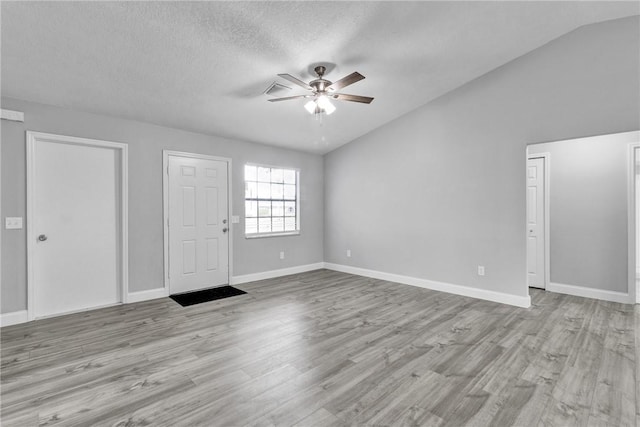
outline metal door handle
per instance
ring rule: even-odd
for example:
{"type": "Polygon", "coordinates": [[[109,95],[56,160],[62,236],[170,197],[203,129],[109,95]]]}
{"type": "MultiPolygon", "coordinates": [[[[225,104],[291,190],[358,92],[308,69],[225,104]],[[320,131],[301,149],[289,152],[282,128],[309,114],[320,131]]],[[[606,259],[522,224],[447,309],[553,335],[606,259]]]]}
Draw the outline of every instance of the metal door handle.
{"type": "Polygon", "coordinates": [[[42,242],[46,241],[47,240],[47,236],[43,234],[42,234],[38,236],[38,240],[42,242]]]}
{"type": "Polygon", "coordinates": [[[226,233],[228,231],[228,227],[227,229],[226,227],[222,229],[223,233],[226,233]]]}

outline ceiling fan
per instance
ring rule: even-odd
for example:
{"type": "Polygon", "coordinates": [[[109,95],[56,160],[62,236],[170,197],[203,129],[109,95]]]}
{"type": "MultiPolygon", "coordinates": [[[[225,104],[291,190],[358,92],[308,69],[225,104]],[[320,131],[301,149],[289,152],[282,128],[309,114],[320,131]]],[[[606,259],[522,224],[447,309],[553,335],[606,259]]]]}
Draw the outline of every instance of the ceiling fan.
{"type": "Polygon", "coordinates": [[[307,83],[289,74],[277,74],[281,77],[313,93],[309,94],[269,99],[270,102],[276,102],[296,99],[313,98],[305,104],[305,109],[312,114],[318,114],[323,113],[330,114],[334,112],[336,108],[330,101],[331,98],[339,100],[370,104],[374,98],[362,96],[338,93],[336,91],[366,78],[358,72],[354,72],[347,76],[339,80],[332,82],[323,78],[326,68],[325,66],[318,66],[313,69],[319,77],[307,83]]]}

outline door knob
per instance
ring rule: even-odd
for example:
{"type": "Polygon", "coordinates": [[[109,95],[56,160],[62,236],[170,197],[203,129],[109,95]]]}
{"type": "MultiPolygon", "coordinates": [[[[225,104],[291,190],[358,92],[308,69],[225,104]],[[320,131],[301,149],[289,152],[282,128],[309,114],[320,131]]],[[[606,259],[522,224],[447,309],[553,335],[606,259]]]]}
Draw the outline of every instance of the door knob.
{"type": "Polygon", "coordinates": [[[47,240],[47,236],[43,234],[42,234],[38,236],[38,240],[42,242],[46,241],[47,240]]]}
{"type": "Polygon", "coordinates": [[[227,229],[226,227],[222,229],[223,233],[226,233],[228,231],[228,227],[227,229]]]}

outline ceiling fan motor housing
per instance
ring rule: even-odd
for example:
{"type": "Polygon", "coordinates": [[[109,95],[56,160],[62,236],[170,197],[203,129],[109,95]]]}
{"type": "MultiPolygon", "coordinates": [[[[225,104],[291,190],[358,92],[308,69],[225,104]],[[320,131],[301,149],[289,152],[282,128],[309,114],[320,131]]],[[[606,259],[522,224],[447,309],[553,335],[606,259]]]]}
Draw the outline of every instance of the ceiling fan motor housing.
{"type": "Polygon", "coordinates": [[[314,92],[319,93],[324,93],[327,87],[331,85],[333,83],[332,82],[325,79],[318,79],[311,81],[309,84],[313,89],[314,92]]]}
{"type": "Polygon", "coordinates": [[[321,93],[325,92],[326,88],[330,86],[332,82],[322,78],[326,70],[325,66],[318,66],[314,68],[314,70],[318,76],[318,79],[312,80],[309,84],[313,89],[317,93],[321,93]]]}

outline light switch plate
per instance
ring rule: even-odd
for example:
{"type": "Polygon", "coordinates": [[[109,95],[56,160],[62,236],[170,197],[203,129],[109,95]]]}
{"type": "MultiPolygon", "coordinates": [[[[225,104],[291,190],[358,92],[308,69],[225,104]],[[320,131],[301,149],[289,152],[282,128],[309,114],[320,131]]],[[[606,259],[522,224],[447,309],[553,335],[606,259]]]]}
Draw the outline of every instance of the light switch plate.
{"type": "Polygon", "coordinates": [[[5,228],[8,229],[22,229],[23,227],[23,218],[21,217],[6,217],[5,220],[5,228]]]}
{"type": "Polygon", "coordinates": [[[240,222],[240,218],[241,217],[237,216],[232,215],[231,220],[232,223],[235,224],[236,224],[240,222]]]}

